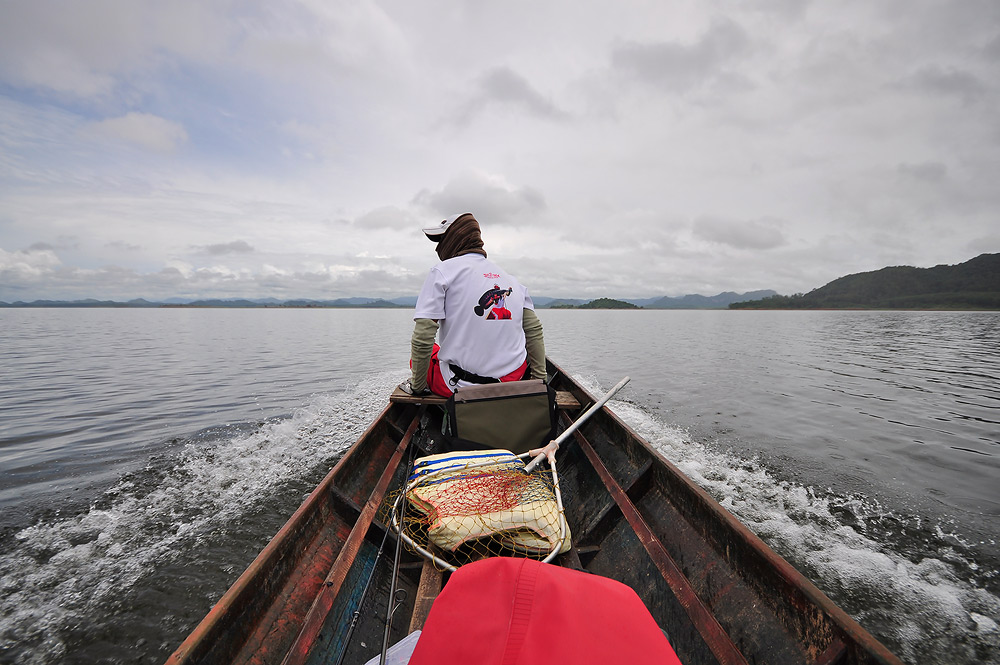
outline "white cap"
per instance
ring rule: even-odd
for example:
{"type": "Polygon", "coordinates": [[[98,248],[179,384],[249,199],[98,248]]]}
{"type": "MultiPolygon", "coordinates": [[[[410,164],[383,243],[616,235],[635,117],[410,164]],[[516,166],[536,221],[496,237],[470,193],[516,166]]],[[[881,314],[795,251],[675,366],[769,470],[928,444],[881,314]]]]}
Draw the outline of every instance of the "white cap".
{"type": "Polygon", "coordinates": [[[450,216],[438,223],[428,227],[424,227],[422,230],[430,239],[436,242],[440,240],[453,223],[462,217],[473,214],[468,212],[464,212],[450,216]]]}

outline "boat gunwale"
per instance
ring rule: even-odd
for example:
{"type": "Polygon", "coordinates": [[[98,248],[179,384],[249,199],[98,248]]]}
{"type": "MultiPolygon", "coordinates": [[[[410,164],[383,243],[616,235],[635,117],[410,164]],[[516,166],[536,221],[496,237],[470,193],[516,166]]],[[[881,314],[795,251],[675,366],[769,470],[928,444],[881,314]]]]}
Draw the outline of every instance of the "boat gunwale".
{"type": "MultiPolygon", "coordinates": [[[[876,662],[891,665],[902,665],[902,661],[790,563],[778,554],[751,530],[676,466],[661,454],[647,441],[610,409],[601,410],[583,430],[600,429],[613,440],[603,421],[607,420],[624,434],[624,438],[639,446],[653,461],[653,468],[665,474],[694,500],[695,511],[700,511],[729,531],[743,545],[738,549],[728,546],[722,547],[717,536],[704,520],[692,519],[693,515],[680,504],[673,503],[714,550],[728,562],[735,573],[757,591],[759,597],[767,601],[775,616],[800,638],[804,646],[810,643],[794,613],[789,612],[775,600],[782,595],[762,593],[761,584],[742,572],[744,568],[734,557],[748,555],[762,558],[763,565],[753,566],[756,570],[768,572],[788,592],[798,596],[798,602],[792,602],[797,609],[816,608],[846,639],[845,648],[850,649],[852,644],[862,647],[858,655],[866,652],[873,656],[876,662]]],[[[550,360],[550,364],[564,378],[567,388],[577,396],[581,404],[595,399],[586,389],[550,360]]],[[[834,634],[822,650],[837,640],[834,634]]]]}

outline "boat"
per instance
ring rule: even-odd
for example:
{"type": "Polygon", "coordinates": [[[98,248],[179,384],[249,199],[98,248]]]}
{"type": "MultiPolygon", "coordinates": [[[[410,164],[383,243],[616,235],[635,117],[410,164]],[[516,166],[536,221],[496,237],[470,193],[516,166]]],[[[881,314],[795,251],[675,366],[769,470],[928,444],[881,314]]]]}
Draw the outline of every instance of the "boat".
{"type": "MultiPolygon", "coordinates": [[[[551,562],[615,580],[634,589],[684,665],[757,663],[835,665],[901,665],[901,661],[784,559],[776,553],[549,358],[547,368],[558,414],[558,430],[568,435],[555,456],[571,543],[551,562]]],[[[385,504],[408,476],[407,456],[433,451],[440,435],[444,399],[412,397],[397,389],[379,416],[345,454],[220,600],[167,660],[167,665],[365,663],[378,656],[384,643],[395,644],[422,627],[450,573],[406,547],[394,562],[396,535],[385,516],[385,504]],[[386,637],[387,607],[396,605],[386,637]]]]}

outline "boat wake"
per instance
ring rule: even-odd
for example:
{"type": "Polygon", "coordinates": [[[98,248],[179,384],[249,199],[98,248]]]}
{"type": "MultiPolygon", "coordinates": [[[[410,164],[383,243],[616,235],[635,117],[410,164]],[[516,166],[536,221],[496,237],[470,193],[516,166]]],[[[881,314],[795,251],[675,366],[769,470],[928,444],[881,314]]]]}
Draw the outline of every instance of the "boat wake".
{"type": "Polygon", "coordinates": [[[341,395],[315,395],[290,417],[240,426],[235,436],[229,427],[196,436],[176,452],[152,458],[144,469],[125,475],[88,509],[77,514],[46,519],[15,533],[0,554],[0,663],[82,663],[135,661],[140,653],[140,662],[161,662],[240,573],[327,470],[376,417],[393,385],[401,379],[396,372],[373,377],[341,395]]]}
{"type": "MultiPolygon", "coordinates": [[[[949,531],[948,525],[926,525],[919,518],[899,515],[862,496],[843,496],[777,479],[757,461],[736,458],[692,440],[685,430],[664,423],[635,403],[613,400],[608,407],[655,447],[666,458],[711,495],[906,662],[927,664],[1000,663],[1000,599],[983,586],[997,573],[978,566],[969,547],[949,531]]],[[[579,379],[594,395],[603,392],[594,380],[579,379]]]]}

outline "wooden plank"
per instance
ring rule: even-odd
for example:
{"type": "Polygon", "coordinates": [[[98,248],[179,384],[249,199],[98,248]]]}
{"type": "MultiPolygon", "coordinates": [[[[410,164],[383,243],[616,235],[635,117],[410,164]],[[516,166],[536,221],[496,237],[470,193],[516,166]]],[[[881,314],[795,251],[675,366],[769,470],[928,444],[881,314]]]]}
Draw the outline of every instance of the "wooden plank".
{"type": "Polygon", "coordinates": [[[697,595],[684,575],[662,544],[647,525],[626,493],[612,476],[586,438],[577,430],[574,434],[575,440],[601,479],[658,570],[688,614],[691,620],[720,665],[748,665],[746,660],[706,606],[697,595]]]}
{"type": "Polygon", "coordinates": [[[434,601],[441,591],[443,586],[443,572],[436,567],[433,562],[428,559],[424,559],[409,627],[408,633],[422,629],[434,601]]]}
{"type": "Polygon", "coordinates": [[[390,402],[395,403],[422,405],[439,405],[444,406],[447,401],[447,398],[432,394],[423,396],[410,395],[397,386],[393,391],[389,398],[390,402]]]}
{"type": "Polygon", "coordinates": [[[308,613],[298,636],[281,665],[303,665],[308,658],[310,650],[315,642],[337,597],[365,537],[373,521],[391,481],[412,439],[420,420],[420,417],[414,417],[405,435],[398,445],[366,503],[359,518],[315,599],[308,613]]]}
{"type": "Polygon", "coordinates": [[[581,405],[577,399],[568,391],[556,391],[556,405],[559,410],[579,410],[581,405]]]}
{"type": "MultiPolygon", "coordinates": [[[[443,406],[447,403],[447,398],[436,395],[416,396],[408,394],[403,391],[397,386],[391,394],[389,398],[390,402],[395,403],[422,405],[436,405],[443,406]]],[[[556,391],[555,399],[557,409],[562,410],[577,410],[581,407],[579,401],[568,391],[556,391]]]]}
{"type": "Polygon", "coordinates": [[[843,662],[847,657],[848,653],[846,645],[838,638],[834,638],[829,646],[820,656],[817,660],[815,665],[837,665],[843,662]]]}

